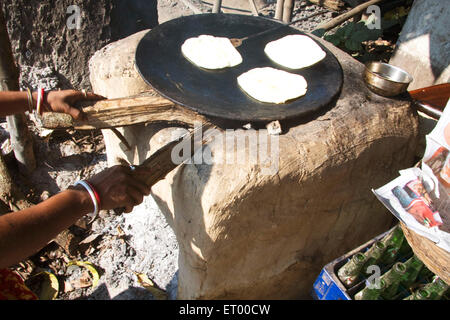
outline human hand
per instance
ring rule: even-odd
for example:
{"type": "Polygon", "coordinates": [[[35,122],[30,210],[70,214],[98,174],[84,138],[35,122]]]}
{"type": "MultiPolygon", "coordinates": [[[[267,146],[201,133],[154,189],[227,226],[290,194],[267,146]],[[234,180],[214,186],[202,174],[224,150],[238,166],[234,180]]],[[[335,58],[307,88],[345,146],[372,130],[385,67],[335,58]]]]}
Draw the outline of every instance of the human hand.
{"type": "Polygon", "coordinates": [[[49,111],[64,113],[71,115],[75,120],[86,120],[86,116],[83,111],[73,106],[77,101],[90,100],[100,100],[106,98],[96,94],[73,90],[63,90],[59,91],[51,91],[46,94],[46,98],[43,102],[43,106],[49,111]]]}
{"type": "Polygon", "coordinates": [[[94,187],[100,198],[100,209],[106,210],[124,207],[127,213],[132,211],[133,207],[141,203],[142,203],[144,195],[148,195],[151,190],[151,186],[147,185],[143,179],[149,172],[149,168],[137,167],[133,172],[128,165],[126,166],[117,165],[107,169],[86,180],[94,187]]]}

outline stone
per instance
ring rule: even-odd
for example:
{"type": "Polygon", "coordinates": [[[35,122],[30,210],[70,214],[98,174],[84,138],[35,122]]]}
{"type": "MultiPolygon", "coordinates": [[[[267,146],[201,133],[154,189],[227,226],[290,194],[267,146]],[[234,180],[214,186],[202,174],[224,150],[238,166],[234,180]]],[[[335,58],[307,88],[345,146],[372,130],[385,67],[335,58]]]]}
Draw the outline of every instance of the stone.
{"type": "Polygon", "coordinates": [[[390,60],[390,63],[405,70],[413,76],[414,80],[409,86],[408,90],[413,90],[437,84],[450,82],[450,31],[448,27],[448,22],[450,19],[450,8],[447,1],[433,0],[416,0],[413,4],[396,45],[396,49],[390,60]]]}
{"type": "MultiPolygon", "coordinates": [[[[96,51],[111,42],[130,35],[142,30],[154,27],[158,24],[157,0],[92,0],[82,1],[62,0],[58,1],[46,0],[4,0],[1,5],[4,13],[16,63],[22,68],[21,74],[23,87],[30,84],[35,91],[40,83],[32,77],[38,69],[52,68],[58,79],[57,86],[62,89],[71,88],[81,89],[90,87],[89,78],[88,60],[96,51]],[[31,67],[33,73],[28,72],[31,67]]],[[[37,72],[38,78],[45,78],[44,72],[37,72]]],[[[49,89],[55,89],[50,86],[45,87],[49,89]]]]}
{"type": "MultiPolygon", "coordinates": [[[[410,91],[438,84],[450,82],[450,44],[448,40],[450,37],[450,32],[448,26],[448,22],[450,18],[450,9],[447,3],[437,0],[415,0],[401,32],[394,52],[389,63],[399,67],[407,71],[414,79],[407,89],[410,91]]],[[[423,156],[426,144],[425,136],[431,132],[436,125],[437,121],[420,112],[419,113],[419,134],[420,138],[418,147],[416,153],[418,157],[423,156]]]]}
{"type": "MultiPolygon", "coordinates": [[[[335,54],[343,67],[344,83],[340,96],[329,106],[318,113],[296,121],[281,121],[282,134],[273,136],[279,140],[268,140],[267,145],[271,148],[278,143],[279,157],[268,157],[278,170],[268,171],[265,163],[251,161],[250,157],[241,163],[198,163],[180,165],[152,188],[152,195],[176,235],[179,247],[178,299],[309,299],[313,282],[324,265],[375,236],[385,231],[392,225],[394,218],[378,201],[371,191],[396,177],[399,170],[414,165],[414,153],[418,131],[418,120],[408,101],[380,97],[370,92],[363,83],[361,76],[364,66],[348,55],[325,41],[318,39],[335,54]]],[[[145,30],[111,44],[95,53],[90,62],[90,79],[94,91],[109,98],[131,96],[151,89],[139,76],[134,67],[134,51],[145,30]]],[[[141,125],[119,128],[132,147],[129,152],[109,130],[103,130],[109,165],[120,163],[116,158],[121,157],[134,164],[139,164],[166,143],[183,133],[184,129],[160,125],[141,125]]],[[[250,155],[250,144],[238,150],[224,148],[223,140],[215,139],[203,150],[209,150],[215,159],[233,157],[240,151],[250,155]]],[[[251,128],[235,130],[233,135],[225,136],[225,145],[252,132],[251,128]]],[[[267,137],[267,131],[262,129],[257,132],[262,137],[267,137]]],[[[258,148],[267,147],[259,143],[258,148]]]]}

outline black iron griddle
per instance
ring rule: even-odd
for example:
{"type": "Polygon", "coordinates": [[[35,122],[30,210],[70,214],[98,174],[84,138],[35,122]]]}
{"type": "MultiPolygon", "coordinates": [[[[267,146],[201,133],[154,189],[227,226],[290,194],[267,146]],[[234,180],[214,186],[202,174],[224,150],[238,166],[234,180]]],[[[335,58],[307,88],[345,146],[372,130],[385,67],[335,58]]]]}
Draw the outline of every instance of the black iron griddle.
{"type": "Polygon", "coordinates": [[[283,120],[302,116],[327,106],[340,91],[342,84],[342,70],[338,61],[332,53],[319,43],[327,55],[322,61],[310,67],[298,70],[290,70],[274,63],[264,54],[264,48],[267,43],[290,34],[305,34],[298,30],[287,26],[265,35],[246,40],[238,49],[244,61],[238,66],[217,70],[208,70],[196,67],[182,55],[181,46],[186,39],[204,34],[232,38],[240,38],[278,26],[280,23],[264,18],[244,15],[228,14],[202,14],[182,17],[164,23],[149,31],[141,40],[137,46],[135,60],[137,69],[144,80],[160,94],[175,103],[207,116],[243,121],[260,121],[283,120]],[[238,87],[237,80],[239,75],[253,68],[269,66],[304,76],[308,85],[307,95],[283,104],[272,104],[260,102],[250,97],[238,87]]]}

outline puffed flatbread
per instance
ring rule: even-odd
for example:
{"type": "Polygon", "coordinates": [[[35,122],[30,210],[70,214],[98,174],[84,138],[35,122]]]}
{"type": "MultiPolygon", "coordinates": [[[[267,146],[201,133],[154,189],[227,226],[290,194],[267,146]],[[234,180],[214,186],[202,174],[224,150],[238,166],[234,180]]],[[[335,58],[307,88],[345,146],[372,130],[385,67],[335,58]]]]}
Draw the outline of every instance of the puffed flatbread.
{"type": "Polygon", "coordinates": [[[264,51],[271,60],[280,65],[290,69],[298,69],[308,67],[315,64],[325,58],[326,52],[313,40],[309,37],[304,35],[294,34],[296,35],[289,35],[274,41],[272,41],[266,44],[264,51]]]}
{"type": "Polygon", "coordinates": [[[254,68],[240,75],[237,79],[237,81],[241,89],[251,97],[262,102],[280,104],[285,102],[305,95],[307,91],[307,82],[303,76],[269,67],[264,67],[262,68],[254,68]]]}
{"type": "Polygon", "coordinates": [[[181,50],[184,56],[192,63],[199,67],[207,69],[222,69],[228,67],[234,67],[242,62],[242,57],[228,38],[222,37],[217,37],[210,35],[200,35],[200,36],[187,39],[181,46],[181,50]]]}

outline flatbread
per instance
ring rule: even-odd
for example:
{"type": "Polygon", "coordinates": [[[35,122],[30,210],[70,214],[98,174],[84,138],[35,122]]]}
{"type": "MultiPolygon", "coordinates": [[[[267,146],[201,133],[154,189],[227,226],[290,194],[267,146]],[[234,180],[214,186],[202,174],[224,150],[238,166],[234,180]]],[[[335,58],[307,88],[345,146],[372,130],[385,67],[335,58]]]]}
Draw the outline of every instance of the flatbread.
{"type": "Polygon", "coordinates": [[[187,39],[180,48],[184,56],[192,63],[199,67],[207,69],[222,69],[228,67],[234,67],[242,62],[242,57],[228,38],[222,37],[217,37],[210,35],[200,35],[200,36],[187,39]]]}
{"type": "Polygon", "coordinates": [[[290,69],[298,69],[308,67],[315,64],[325,58],[326,52],[313,40],[309,37],[304,35],[294,34],[296,35],[289,35],[274,41],[272,41],[266,44],[264,51],[271,60],[280,65],[290,69]]]}
{"type": "Polygon", "coordinates": [[[262,102],[280,104],[299,97],[305,95],[307,91],[307,83],[303,76],[295,74],[269,67],[265,67],[261,68],[254,68],[240,75],[237,79],[237,81],[241,89],[253,98],[262,102]]]}

